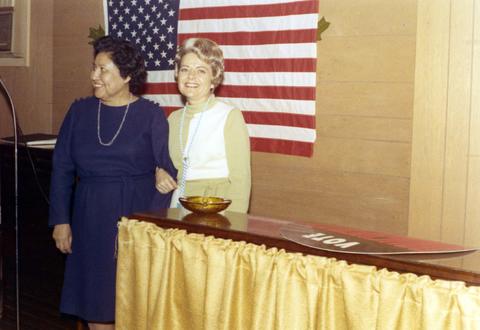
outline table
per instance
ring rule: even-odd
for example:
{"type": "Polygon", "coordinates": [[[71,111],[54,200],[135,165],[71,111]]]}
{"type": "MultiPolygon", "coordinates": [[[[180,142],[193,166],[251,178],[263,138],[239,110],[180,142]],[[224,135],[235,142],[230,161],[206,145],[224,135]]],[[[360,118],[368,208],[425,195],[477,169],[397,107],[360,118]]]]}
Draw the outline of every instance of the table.
{"type": "Polygon", "coordinates": [[[328,252],[296,244],[279,236],[279,229],[289,221],[228,212],[216,219],[186,215],[175,208],[134,214],[119,222],[116,329],[151,329],[155,328],[176,329],[423,329],[477,329],[480,322],[480,301],[479,272],[472,268],[448,265],[458,263],[457,259],[417,260],[411,258],[358,255],[328,252]]]}
{"type": "Polygon", "coordinates": [[[299,252],[305,254],[338,258],[353,263],[370,265],[404,273],[409,272],[421,275],[427,275],[434,279],[440,279],[462,281],[469,285],[480,286],[480,250],[474,253],[464,254],[416,255],[392,256],[377,256],[356,254],[336,253],[321,250],[300,245],[283,238],[280,233],[280,228],[292,222],[290,221],[234,212],[225,212],[225,216],[218,221],[215,217],[210,221],[204,217],[196,217],[192,214],[187,217],[178,209],[164,209],[155,211],[132,214],[132,218],[153,223],[163,228],[175,228],[184,229],[191,233],[197,233],[216,236],[214,237],[229,239],[285,249],[290,252],[299,252]]]}

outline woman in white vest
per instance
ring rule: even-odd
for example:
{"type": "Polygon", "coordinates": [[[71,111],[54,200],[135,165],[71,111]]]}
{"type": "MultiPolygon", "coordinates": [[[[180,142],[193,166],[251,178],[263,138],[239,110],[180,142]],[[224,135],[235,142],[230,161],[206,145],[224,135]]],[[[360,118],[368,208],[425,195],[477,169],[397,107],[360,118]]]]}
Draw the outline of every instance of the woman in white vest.
{"type": "Polygon", "coordinates": [[[178,50],[175,61],[175,76],[180,93],[185,97],[186,103],[182,109],[173,112],[169,117],[169,154],[178,172],[177,179],[172,178],[166,171],[157,168],[156,187],[162,193],[167,193],[175,189],[171,207],[177,207],[179,196],[216,196],[233,200],[228,210],[245,213],[248,211],[251,183],[250,156],[250,147],[247,129],[241,111],[215,98],[214,91],[224,78],[224,66],[223,53],[219,46],[211,40],[203,38],[192,38],[186,40],[178,50]]]}

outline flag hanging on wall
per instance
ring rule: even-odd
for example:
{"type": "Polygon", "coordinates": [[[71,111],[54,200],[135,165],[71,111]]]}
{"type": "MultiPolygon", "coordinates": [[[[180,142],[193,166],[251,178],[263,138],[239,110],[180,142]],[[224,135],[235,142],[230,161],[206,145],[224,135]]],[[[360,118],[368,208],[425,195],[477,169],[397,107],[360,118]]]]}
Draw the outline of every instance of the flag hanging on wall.
{"type": "Polygon", "coordinates": [[[303,156],[312,156],[315,137],[316,57],[316,33],[318,17],[318,0],[125,0],[104,0],[105,23],[107,34],[129,40],[140,49],[145,58],[148,72],[148,79],[144,96],[159,103],[168,113],[183,106],[173,75],[175,53],[178,45],[184,40],[191,37],[205,37],[216,41],[223,50],[225,59],[225,79],[215,92],[216,96],[242,110],[249,132],[252,150],[303,156]]]}

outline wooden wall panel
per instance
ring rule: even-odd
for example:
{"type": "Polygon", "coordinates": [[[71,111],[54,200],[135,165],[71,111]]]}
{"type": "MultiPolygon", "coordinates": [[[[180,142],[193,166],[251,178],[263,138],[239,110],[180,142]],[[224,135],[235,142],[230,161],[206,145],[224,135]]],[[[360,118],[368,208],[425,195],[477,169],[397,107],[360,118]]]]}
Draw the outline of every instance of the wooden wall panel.
{"type": "MultiPolygon", "coordinates": [[[[468,182],[467,191],[466,216],[465,223],[465,233],[464,244],[471,246],[480,246],[480,163],[480,7],[477,2],[472,11],[474,16],[474,22],[471,39],[472,41],[472,66],[470,79],[471,83],[470,105],[469,154],[468,182]]],[[[480,260],[468,260],[473,264],[478,264],[480,260]]]]}
{"type": "Polygon", "coordinates": [[[332,137],[353,139],[357,139],[397,142],[411,142],[411,119],[404,119],[376,117],[357,117],[345,115],[341,116],[318,114],[317,128],[319,137],[332,137]]]}
{"type": "Polygon", "coordinates": [[[320,69],[318,73],[320,80],[325,80],[337,82],[367,81],[370,82],[381,82],[385,83],[390,82],[412,82],[413,78],[413,71],[415,55],[415,35],[365,35],[343,36],[327,36],[319,44],[318,60],[320,69]]]}
{"type": "Polygon", "coordinates": [[[387,222],[394,232],[406,233],[407,226],[411,144],[411,122],[413,102],[413,86],[415,57],[416,1],[395,2],[383,0],[347,0],[343,1],[323,0],[320,4],[320,16],[324,16],[331,24],[318,44],[317,97],[317,139],[313,158],[305,158],[256,153],[252,156],[253,184],[251,213],[294,219],[334,223],[341,218],[346,220],[352,225],[375,229],[376,225],[387,222]]]}
{"type": "Polygon", "coordinates": [[[54,130],[57,132],[70,104],[77,98],[91,95],[92,93],[90,78],[89,78],[93,55],[92,46],[87,43],[91,40],[88,37],[90,27],[97,27],[104,24],[103,13],[103,2],[95,0],[84,0],[80,2],[76,1],[56,1],[54,11],[55,29],[53,37],[54,42],[53,49],[55,58],[54,69],[54,84],[53,89],[55,97],[53,107],[53,117],[52,119],[54,130]],[[78,14],[80,13],[88,13],[88,15],[78,14]]]}
{"type": "MultiPolygon", "coordinates": [[[[397,233],[406,232],[409,198],[410,162],[416,31],[416,0],[393,1],[389,0],[321,0],[319,14],[332,23],[318,43],[317,138],[314,157],[307,158],[261,153],[252,153],[253,186],[251,208],[252,213],[313,221],[336,221],[340,218],[347,218],[353,224],[374,229],[375,224],[388,222],[397,233]]],[[[87,43],[88,28],[103,24],[102,2],[97,0],[83,0],[81,6],[75,1],[53,1],[53,92],[51,127],[56,133],[72,99],[90,94],[89,72],[91,63],[91,48],[87,43]],[[85,12],[89,15],[78,15],[85,12]]]]}
{"type": "Polygon", "coordinates": [[[450,51],[448,68],[449,68],[447,102],[445,161],[442,219],[441,226],[442,230],[441,235],[443,241],[450,242],[464,242],[467,188],[469,178],[468,173],[469,126],[471,98],[472,50],[473,7],[474,1],[468,0],[466,1],[452,1],[450,11],[450,38],[449,47],[450,51]]]}
{"type": "Polygon", "coordinates": [[[417,0],[388,1],[382,0],[344,0],[340,1],[320,0],[320,14],[323,15],[334,24],[329,27],[328,34],[332,36],[355,35],[415,35],[416,31],[416,25],[411,23],[416,15],[416,8],[417,0]],[[331,18],[341,18],[334,21],[331,18]]]}
{"type": "Polygon", "coordinates": [[[448,51],[450,8],[450,0],[433,1],[419,0],[418,11],[418,30],[417,35],[415,89],[412,153],[409,229],[409,233],[414,236],[424,237],[428,236],[434,239],[441,239],[441,229],[438,225],[438,219],[441,219],[443,186],[446,114],[448,67],[448,51]]]}
{"type": "Polygon", "coordinates": [[[480,86],[479,71],[480,55],[478,42],[480,31],[480,12],[476,0],[449,0],[435,1],[419,0],[418,17],[415,99],[414,112],[409,224],[409,233],[415,236],[455,243],[476,246],[480,245],[480,232],[477,228],[480,218],[480,213],[477,205],[480,197],[480,182],[479,141],[480,113],[479,92],[480,86]]]}
{"type": "Polygon", "coordinates": [[[344,82],[328,81],[319,80],[317,83],[317,111],[319,115],[329,115],[333,114],[346,116],[350,115],[356,118],[361,117],[371,117],[388,118],[411,119],[413,111],[413,80],[409,82],[401,82],[355,81],[344,82]]]}

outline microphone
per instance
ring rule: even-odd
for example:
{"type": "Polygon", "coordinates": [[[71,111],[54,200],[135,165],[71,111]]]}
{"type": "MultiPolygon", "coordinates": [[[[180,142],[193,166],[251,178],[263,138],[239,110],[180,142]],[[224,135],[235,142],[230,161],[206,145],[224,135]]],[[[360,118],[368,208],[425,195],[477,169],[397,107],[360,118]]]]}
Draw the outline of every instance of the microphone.
{"type": "MultiPolygon", "coordinates": [[[[16,291],[15,289],[16,299],[16,329],[20,330],[20,310],[19,295],[20,291],[19,282],[19,243],[18,220],[18,133],[18,127],[15,106],[11,96],[1,76],[0,78],[0,82],[2,93],[6,98],[8,102],[12,119],[14,138],[14,220],[15,242],[15,283],[16,291]]],[[[3,288],[1,300],[0,313],[3,312],[3,288]]],[[[1,203],[0,206],[0,225],[2,225],[2,216],[1,203]]],[[[1,269],[2,274],[0,274],[3,282],[3,269],[1,269]]]]}

